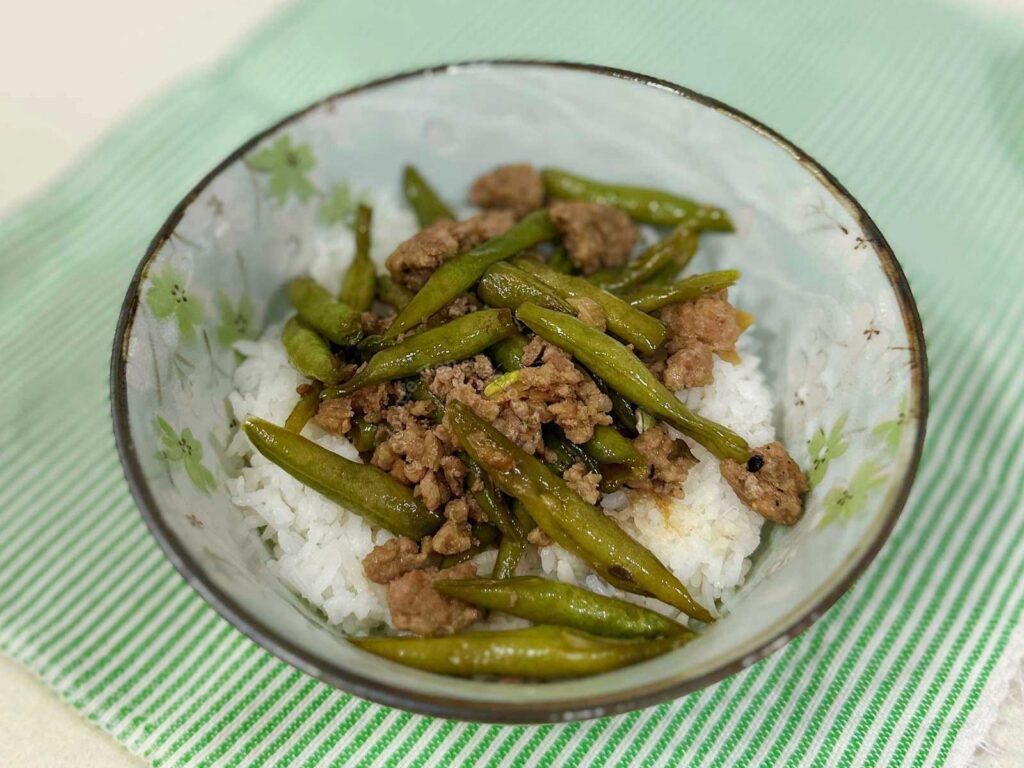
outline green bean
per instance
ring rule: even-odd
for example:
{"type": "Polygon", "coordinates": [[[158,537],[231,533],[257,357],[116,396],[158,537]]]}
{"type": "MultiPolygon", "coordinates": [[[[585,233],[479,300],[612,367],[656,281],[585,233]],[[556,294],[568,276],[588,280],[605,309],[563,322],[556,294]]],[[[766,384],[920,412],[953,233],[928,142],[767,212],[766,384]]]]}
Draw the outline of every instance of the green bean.
{"type": "Polygon", "coordinates": [[[376,438],[378,426],[365,421],[362,417],[357,417],[354,422],[352,431],[348,438],[358,452],[362,453],[372,451],[376,445],[376,438]]]}
{"type": "Polygon", "coordinates": [[[282,342],[290,362],[302,375],[327,383],[334,383],[339,380],[341,369],[326,340],[299,317],[293,317],[286,322],[282,334],[282,342]]]}
{"type": "Polygon", "coordinates": [[[489,477],[472,457],[462,452],[460,456],[466,464],[474,480],[482,485],[481,491],[472,491],[473,497],[491,523],[500,531],[503,539],[508,538],[525,540],[526,532],[522,530],[517,519],[511,514],[500,495],[493,486],[489,477]]]}
{"type": "Polygon", "coordinates": [[[360,313],[345,304],[334,300],[328,291],[311,278],[300,278],[292,281],[288,289],[288,297],[302,320],[327,339],[339,345],[352,345],[359,339],[362,333],[360,313]]]}
{"type": "Polygon", "coordinates": [[[624,638],[684,635],[692,638],[694,633],[679,623],[655,611],[618,599],[601,595],[571,584],[534,576],[523,576],[499,580],[483,578],[437,581],[432,585],[442,594],[480,607],[520,617],[539,624],[552,624],[568,627],[595,635],[624,638]]]}
{"type": "Polygon", "coordinates": [[[414,293],[400,284],[396,283],[387,275],[382,275],[377,277],[376,282],[376,292],[378,300],[392,307],[397,310],[401,310],[412,300],[414,293]]]}
{"type": "Polygon", "coordinates": [[[678,227],[665,239],[652,245],[636,258],[617,269],[601,269],[589,276],[590,282],[616,293],[646,282],[652,277],[667,268],[673,269],[675,275],[688,264],[696,253],[698,244],[698,235],[685,227],[678,227]]]}
{"type": "Polygon", "coordinates": [[[249,416],[242,425],[250,441],[261,454],[304,484],[345,508],[398,535],[403,535],[418,541],[438,528],[442,521],[440,515],[427,509],[413,494],[412,490],[374,466],[348,460],[299,435],[295,434],[262,419],[249,416]]]}
{"type": "Polygon", "coordinates": [[[740,278],[741,274],[738,270],[725,270],[692,276],[667,287],[643,287],[630,292],[623,297],[630,305],[644,312],[651,312],[670,304],[695,300],[704,296],[729,288],[740,278]]]}
{"type": "Polygon", "coordinates": [[[702,621],[709,622],[714,619],[709,612],[693,599],[678,579],[648,550],[633,539],[599,509],[580,498],[567,484],[540,461],[520,448],[461,402],[452,401],[447,408],[447,416],[460,445],[487,471],[496,487],[519,500],[545,533],[565,548],[581,557],[606,581],[627,591],[652,595],[702,621]]]}
{"type": "Polygon", "coordinates": [[[500,307],[515,309],[523,302],[528,301],[547,308],[572,314],[574,309],[545,283],[536,277],[505,262],[499,262],[489,268],[480,281],[477,287],[477,294],[484,303],[492,307],[500,307]]]}
{"type": "Polygon", "coordinates": [[[647,461],[636,448],[632,441],[628,439],[611,426],[605,425],[597,425],[594,429],[594,436],[582,446],[588,456],[601,465],[624,465],[633,476],[645,476],[649,468],[647,461]]]}
{"type": "Polygon", "coordinates": [[[699,230],[733,231],[733,225],[727,213],[722,209],[695,202],[660,190],[622,185],[613,185],[579,177],[557,169],[544,169],[541,173],[547,193],[552,197],[601,203],[619,208],[638,221],[662,225],[685,224],[699,230]]]}
{"type": "Polygon", "coordinates": [[[522,367],[522,354],[528,342],[523,334],[516,332],[491,347],[488,352],[501,369],[507,372],[517,370],[522,367]]]}
{"type": "Polygon", "coordinates": [[[459,295],[470,289],[490,266],[540,242],[550,239],[557,234],[557,230],[551,221],[546,208],[530,213],[505,233],[489,240],[466,253],[445,262],[434,271],[426,283],[394,320],[384,335],[385,339],[391,339],[423,322],[459,295]]]}
{"type": "MultiPolygon", "coordinates": [[[[525,554],[527,546],[527,540],[509,539],[502,539],[492,574],[493,578],[503,579],[515,576],[520,561],[525,554]]],[[[517,521],[520,528],[528,534],[536,527],[536,523],[519,500],[512,498],[511,513],[517,521]]]]}
{"type": "Polygon", "coordinates": [[[527,259],[519,258],[513,261],[514,265],[538,277],[565,298],[588,298],[600,305],[606,316],[609,331],[646,354],[654,352],[664,340],[668,331],[660,321],[633,308],[621,299],[580,277],[558,273],[546,266],[527,259]]]}
{"type": "Polygon", "coordinates": [[[543,625],[524,629],[487,632],[473,632],[437,637],[365,637],[348,639],[357,647],[400,664],[435,673],[455,676],[494,675],[538,679],[564,679],[603,673],[634,664],[666,653],[683,645],[689,639],[683,635],[654,639],[641,638],[625,639],[598,637],[566,628],[543,625]]]}
{"type": "Polygon", "coordinates": [[[308,388],[293,408],[285,422],[285,429],[295,433],[300,433],[308,422],[316,413],[318,409],[322,387],[319,381],[307,386],[308,388]]]}
{"type": "Polygon", "coordinates": [[[588,472],[598,472],[597,462],[583,448],[567,439],[562,431],[554,427],[548,426],[543,429],[542,435],[545,447],[550,451],[553,457],[548,465],[561,476],[565,471],[577,463],[582,463],[588,472]]]}
{"type": "Polygon", "coordinates": [[[510,311],[506,309],[476,311],[455,319],[443,325],[427,330],[380,350],[351,379],[340,386],[325,391],[324,398],[346,396],[365,386],[410,376],[432,367],[463,360],[477,354],[517,330],[510,311]]]}
{"type": "Polygon", "coordinates": [[[501,532],[494,526],[485,523],[473,526],[472,535],[477,543],[462,552],[445,556],[439,564],[442,569],[450,568],[467,561],[479,554],[494,548],[495,544],[499,542],[501,532]]]}
{"type": "Polygon", "coordinates": [[[541,308],[528,303],[521,306],[516,317],[538,335],[572,355],[583,365],[626,398],[653,415],[667,422],[702,445],[718,458],[746,462],[750,454],[749,446],[744,439],[725,427],[693,413],[624,345],[573,317],[541,308]]]}
{"type": "Polygon", "coordinates": [[[498,552],[492,572],[492,577],[496,579],[507,579],[515,576],[519,564],[526,550],[526,541],[509,537],[502,537],[499,543],[498,552]]]}
{"type": "Polygon", "coordinates": [[[355,226],[356,249],[354,257],[344,276],[339,296],[340,301],[358,312],[369,311],[372,305],[376,288],[376,280],[375,267],[370,257],[370,245],[372,214],[372,208],[362,204],[357,207],[355,226]]]}
{"type": "Polygon", "coordinates": [[[406,199],[414,210],[420,227],[424,228],[440,219],[455,219],[454,214],[431,187],[417,169],[411,165],[406,165],[403,171],[403,189],[406,199]]]}
{"type": "Polygon", "coordinates": [[[553,252],[547,263],[550,268],[558,272],[566,274],[571,274],[574,269],[574,265],[569,256],[566,247],[560,243],[553,252]]]}

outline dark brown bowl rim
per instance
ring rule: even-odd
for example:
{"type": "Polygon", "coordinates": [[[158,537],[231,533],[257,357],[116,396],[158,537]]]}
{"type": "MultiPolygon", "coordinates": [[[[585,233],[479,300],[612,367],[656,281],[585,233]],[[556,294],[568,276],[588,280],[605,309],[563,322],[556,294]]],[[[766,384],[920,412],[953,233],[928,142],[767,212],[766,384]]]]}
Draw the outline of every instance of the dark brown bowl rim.
{"type": "Polygon", "coordinates": [[[846,592],[878,553],[897,521],[913,485],[924,444],[928,411],[928,369],[923,328],[908,281],[890,246],[866,211],[834,176],[794,144],[750,116],[719,101],[663,79],[605,66],[561,61],[521,59],[493,59],[430,66],[379,79],[329,95],[273,124],[237,148],[194,186],[177,205],[152,240],[131,281],[119,315],[111,359],[111,405],[115,442],[132,496],[153,536],[186,582],[243,634],[285,662],[336,688],[385,705],[430,716],[502,724],[534,724],[577,720],[618,714],[673,699],[705,687],[735,673],[770,654],[815,622],[846,592]],[[191,557],[164,521],[140,466],[129,428],[126,375],[127,345],[139,300],[138,291],[149,265],[178,224],[188,207],[224,169],[244,156],[265,137],[327,103],[399,81],[474,68],[517,66],[585,71],[668,91],[727,115],[780,146],[819,180],[859,221],[897,296],[909,341],[917,432],[910,462],[873,541],[850,566],[844,577],[809,609],[760,643],[753,651],[691,679],[652,686],[640,691],[576,701],[531,702],[526,704],[472,701],[467,699],[415,693],[377,681],[308,654],[237,605],[229,594],[222,592],[191,557]]]}

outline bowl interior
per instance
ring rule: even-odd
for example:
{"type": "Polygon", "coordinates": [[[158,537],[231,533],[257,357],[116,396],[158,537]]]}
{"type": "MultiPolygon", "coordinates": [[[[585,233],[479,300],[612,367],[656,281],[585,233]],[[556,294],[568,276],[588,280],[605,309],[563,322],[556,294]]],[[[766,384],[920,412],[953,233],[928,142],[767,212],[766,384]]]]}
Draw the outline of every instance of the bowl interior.
{"type": "MultiPolygon", "coordinates": [[[[329,99],[242,148],[189,195],[155,241],[126,302],[114,367],[115,422],[129,479],[148,521],[179,569],[229,619],[281,657],[347,690],[405,708],[476,719],[538,721],[608,714],[689,690],[757,660],[823,612],[879,547],[905,498],[923,431],[923,355],[912,300],[893,257],[866,217],[817,166],[746,118],[670,86],[582,68],[510,63],[456,67],[399,78],[329,99]],[[745,274],[734,294],[736,305],[758,316],[752,331],[774,396],[778,434],[814,482],[805,519],[794,528],[766,528],[751,571],[729,614],[690,645],[665,657],[600,677],[543,685],[514,685],[454,680],[409,670],[358,651],[267,570],[268,550],[230,502],[225,483],[237,470],[223,449],[237,427],[226,401],[238,359],[230,344],[282,317],[281,284],[330,256],[332,242],[350,235],[344,227],[351,200],[363,190],[397,190],[402,164],[415,162],[448,200],[464,202],[468,184],[481,169],[516,159],[571,169],[582,174],[677,190],[728,207],[739,225],[736,236],[704,238],[693,270],[736,267],[745,274]]],[[[388,233],[378,231],[375,257],[387,256],[388,233]]]]}

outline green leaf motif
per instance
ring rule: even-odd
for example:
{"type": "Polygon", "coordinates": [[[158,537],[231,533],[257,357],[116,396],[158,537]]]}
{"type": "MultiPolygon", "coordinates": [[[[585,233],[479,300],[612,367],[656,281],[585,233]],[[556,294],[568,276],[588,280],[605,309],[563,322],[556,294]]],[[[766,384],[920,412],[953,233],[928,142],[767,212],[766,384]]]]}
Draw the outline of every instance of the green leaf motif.
{"type": "Polygon", "coordinates": [[[825,513],[819,525],[825,526],[838,521],[845,521],[853,518],[863,510],[872,492],[885,484],[886,478],[881,464],[869,458],[855,472],[847,486],[837,485],[829,491],[824,500],[825,513]]]}
{"type": "Polygon", "coordinates": [[[216,336],[220,345],[225,348],[229,348],[240,339],[254,338],[255,333],[252,304],[248,297],[244,295],[239,299],[237,304],[233,304],[227,294],[222,291],[218,295],[219,324],[216,330],[216,336]]]}
{"type": "Polygon", "coordinates": [[[146,297],[147,304],[155,317],[165,319],[173,317],[177,322],[183,341],[190,342],[196,338],[195,326],[202,321],[203,314],[201,305],[196,297],[188,293],[184,277],[170,265],[164,267],[162,272],[151,277],[146,297]]]}
{"type": "Polygon", "coordinates": [[[831,461],[843,455],[849,446],[842,436],[848,414],[844,414],[836,422],[827,435],[821,427],[808,442],[808,450],[813,464],[808,472],[808,480],[811,488],[815,487],[824,479],[831,461]]]}
{"type": "Polygon", "coordinates": [[[280,137],[270,146],[247,157],[245,162],[253,171],[269,174],[268,189],[269,195],[279,204],[284,204],[292,192],[301,202],[305,202],[317,191],[306,175],[315,167],[315,158],[308,144],[292,146],[290,138],[286,135],[280,137]]]}
{"type": "Polygon", "coordinates": [[[334,186],[320,204],[318,211],[318,221],[323,225],[328,226],[340,224],[350,227],[354,226],[356,209],[360,201],[352,193],[351,189],[347,183],[343,182],[334,186]]]}
{"type": "Polygon", "coordinates": [[[883,443],[890,454],[894,455],[898,450],[902,437],[903,430],[906,420],[906,415],[908,403],[908,399],[905,394],[900,403],[900,410],[896,419],[880,423],[871,432],[872,436],[883,443]]]}
{"type": "Polygon", "coordinates": [[[202,446],[189,428],[185,428],[179,435],[167,421],[158,416],[156,420],[162,443],[162,454],[169,463],[176,463],[181,462],[190,480],[197,489],[204,493],[209,493],[216,485],[216,481],[213,475],[202,463],[202,446]]]}

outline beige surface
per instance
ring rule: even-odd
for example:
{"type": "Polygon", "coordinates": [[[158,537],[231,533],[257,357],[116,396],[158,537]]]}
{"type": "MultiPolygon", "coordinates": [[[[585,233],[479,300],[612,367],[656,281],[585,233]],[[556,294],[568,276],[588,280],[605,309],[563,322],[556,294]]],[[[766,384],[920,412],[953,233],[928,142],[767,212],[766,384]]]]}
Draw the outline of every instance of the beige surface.
{"type": "MultiPolygon", "coordinates": [[[[173,81],[212,62],[271,12],[285,4],[284,0],[177,0],[173,3],[142,0],[32,0],[0,0],[0,161],[0,215],[29,198],[78,158],[102,133],[173,81]]],[[[135,766],[142,764],[8,658],[0,655],[0,765],[21,768],[81,768],[135,766]]],[[[1024,765],[1024,686],[1019,680],[1012,690],[989,741],[990,751],[980,762],[987,767],[1024,765]]],[[[1024,0],[973,0],[975,5],[1017,21],[1024,18],[1024,0]]],[[[971,0],[946,0],[967,5],[971,0]]]]}
{"type": "MultiPolygon", "coordinates": [[[[84,153],[107,130],[179,77],[209,65],[269,14],[286,3],[282,0],[176,0],[172,3],[149,0],[32,0],[0,0],[0,216],[30,198],[84,153]]],[[[9,658],[0,654],[0,768],[117,768],[144,765],[9,658]]]]}
{"type": "Polygon", "coordinates": [[[82,717],[30,674],[7,656],[0,655],[0,765],[21,768],[50,768],[133,767],[144,766],[145,762],[131,755],[112,739],[82,717]]]}

